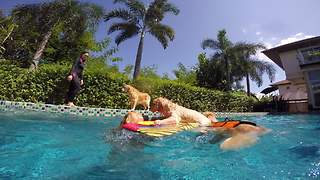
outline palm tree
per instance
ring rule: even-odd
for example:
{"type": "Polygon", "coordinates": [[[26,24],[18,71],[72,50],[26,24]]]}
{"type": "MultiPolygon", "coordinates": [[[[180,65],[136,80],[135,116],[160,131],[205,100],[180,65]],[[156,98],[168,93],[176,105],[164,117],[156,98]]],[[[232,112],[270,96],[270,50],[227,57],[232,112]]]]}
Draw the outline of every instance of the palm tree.
{"type": "Polygon", "coordinates": [[[215,58],[214,56],[210,58],[207,58],[205,53],[201,53],[198,57],[198,63],[195,69],[196,73],[196,80],[198,85],[202,87],[212,88],[220,90],[226,90],[225,70],[224,62],[221,60],[215,58]]]}
{"type": "Polygon", "coordinates": [[[250,84],[249,80],[250,78],[260,86],[262,85],[262,77],[263,73],[267,73],[271,81],[274,79],[275,69],[270,63],[264,62],[252,57],[260,50],[266,48],[261,44],[240,42],[234,44],[227,38],[225,30],[218,31],[217,40],[211,39],[205,39],[201,44],[203,49],[210,48],[214,50],[215,52],[211,59],[215,61],[220,61],[224,63],[225,71],[225,75],[224,75],[226,82],[226,90],[231,90],[231,86],[234,82],[238,83],[244,77],[246,78],[247,86],[247,92],[250,96],[250,84]]]}
{"type": "Polygon", "coordinates": [[[37,27],[34,28],[40,33],[41,39],[35,52],[32,59],[30,69],[36,69],[47,44],[54,30],[57,26],[63,27],[65,32],[79,32],[80,35],[83,32],[88,28],[95,29],[99,21],[103,14],[103,8],[91,3],[84,3],[74,0],[54,0],[56,1],[36,4],[31,4],[23,5],[16,7],[13,11],[14,16],[19,20],[22,25],[28,22],[32,25],[37,27]]]}
{"type": "Polygon", "coordinates": [[[265,46],[261,44],[247,43],[239,43],[235,46],[237,49],[238,53],[238,57],[240,61],[240,66],[246,79],[247,91],[248,96],[252,95],[251,94],[250,89],[250,79],[256,83],[259,87],[261,86],[263,82],[262,77],[265,72],[268,76],[268,77],[271,82],[274,80],[275,76],[275,71],[276,71],[272,64],[264,61],[261,61],[254,56],[259,50],[264,49],[265,49],[265,46]]]}
{"type": "Polygon", "coordinates": [[[176,16],[180,11],[172,4],[167,1],[169,0],[154,0],[151,4],[147,6],[143,4],[140,0],[114,0],[114,3],[123,3],[126,7],[126,9],[121,8],[113,10],[105,15],[105,21],[115,18],[119,18],[124,21],[112,24],[108,31],[109,35],[110,34],[116,31],[120,31],[120,34],[116,36],[115,41],[117,45],[126,40],[135,36],[139,35],[140,39],[136,57],[134,72],[133,76],[133,80],[136,80],[140,73],[142,55],[144,39],[146,33],[149,33],[155,37],[162,45],[164,49],[166,49],[169,41],[173,41],[175,34],[174,30],[169,26],[161,23],[167,13],[172,13],[176,16]]]}
{"type": "Polygon", "coordinates": [[[3,45],[10,37],[13,31],[17,26],[17,25],[13,23],[13,18],[10,16],[6,17],[2,16],[1,10],[0,12],[0,58],[5,50],[5,47],[4,49],[3,45]]]}
{"type": "Polygon", "coordinates": [[[230,62],[228,61],[232,60],[233,50],[233,45],[231,41],[227,38],[225,30],[220,30],[222,31],[219,31],[217,36],[217,40],[211,39],[206,39],[202,41],[201,45],[203,49],[210,48],[214,50],[215,52],[213,56],[215,59],[219,59],[224,62],[225,68],[225,77],[226,83],[227,85],[226,90],[231,90],[230,67],[230,62]]]}

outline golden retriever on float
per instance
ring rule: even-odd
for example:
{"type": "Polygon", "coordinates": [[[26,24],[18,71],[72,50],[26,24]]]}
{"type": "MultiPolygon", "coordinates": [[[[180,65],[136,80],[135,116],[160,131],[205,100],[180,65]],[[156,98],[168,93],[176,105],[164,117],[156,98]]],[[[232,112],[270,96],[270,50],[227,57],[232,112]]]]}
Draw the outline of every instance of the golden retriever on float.
{"type": "Polygon", "coordinates": [[[154,99],[151,109],[152,112],[160,112],[165,118],[165,119],[156,122],[162,123],[161,122],[169,124],[173,123],[178,124],[181,122],[190,123],[199,123],[201,127],[202,126],[209,126],[211,123],[211,121],[218,121],[214,118],[211,120],[207,117],[199,112],[196,111],[191,109],[186,108],[175,103],[165,98],[161,97],[154,99]]]}
{"type": "Polygon", "coordinates": [[[131,110],[135,110],[136,106],[140,104],[141,105],[146,109],[149,110],[150,106],[150,104],[151,98],[149,94],[141,92],[132,86],[130,85],[126,85],[126,83],[123,87],[123,91],[127,92],[128,93],[130,102],[131,110]]]}

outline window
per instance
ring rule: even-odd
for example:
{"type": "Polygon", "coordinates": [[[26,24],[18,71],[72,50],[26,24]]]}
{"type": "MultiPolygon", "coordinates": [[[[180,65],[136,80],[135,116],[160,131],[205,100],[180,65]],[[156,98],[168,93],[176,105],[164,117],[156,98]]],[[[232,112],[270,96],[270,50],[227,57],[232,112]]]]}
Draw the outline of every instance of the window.
{"type": "Polygon", "coordinates": [[[309,71],[308,73],[309,79],[311,86],[320,86],[320,70],[315,70],[313,71],[309,71]]]}
{"type": "Polygon", "coordinates": [[[315,93],[314,96],[315,106],[320,107],[320,91],[319,93],[315,93]]]}
{"type": "Polygon", "coordinates": [[[315,62],[320,62],[320,46],[316,46],[318,47],[314,47],[300,50],[301,56],[303,59],[302,64],[307,64],[315,62]]]}
{"type": "Polygon", "coordinates": [[[319,107],[320,107],[320,70],[312,70],[314,71],[309,71],[308,74],[310,86],[310,88],[314,101],[314,106],[319,107]]]}

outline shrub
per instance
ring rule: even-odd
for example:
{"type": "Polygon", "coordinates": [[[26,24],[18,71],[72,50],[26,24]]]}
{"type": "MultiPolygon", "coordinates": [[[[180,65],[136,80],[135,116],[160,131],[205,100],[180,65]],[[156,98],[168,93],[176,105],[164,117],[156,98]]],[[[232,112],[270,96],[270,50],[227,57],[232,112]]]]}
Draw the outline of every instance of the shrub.
{"type": "Polygon", "coordinates": [[[246,93],[242,92],[232,91],[234,92],[224,92],[216,90],[212,90],[204,88],[192,86],[188,84],[180,83],[175,81],[169,80],[146,78],[140,78],[135,82],[135,86],[142,90],[151,94],[152,99],[160,96],[165,97],[183,106],[200,111],[228,111],[239,112],[252,111],[253,107],[256,102],[256,98],[247,96],[246,93]]]}
{"type": "MultiPolygon", "coordinates": [[[[33,72],[18,67],[14,65],[2,63],[0,66],[0,99],[12,101],[25,101],[37,103],[63,104],[68,88],[69,84],[65,79],[72,65],[43,64],[37,71],[33,72]]],[[[165,97],[183,106],[200,111],[251,111],[255,102],[254,98],[248,96],[242,92],[225,92],[197,87],[175,81],[170,80],[146,78],[140,78],[133,84],[140,90],[149,93],[153,99],[160,96],[165,97]]],[[[111,108],[129,108],[129,103],[127,94],[121,91],[123,83],[130,83],[126,76],[114,71],[110,71],[106,68],[95,68],[95,66],[88,66],[84,73],[84,85],[76,98],[76,105],[81,106],[111,108]]]]}
{"type": "MultiPolygon", "coordinates": [[[[14,65],[1,64],[0,67],[0,98],[4,100],[15,101],[25,101],[37,103],[64,104],[65,96],[68,90],[69,83],[65,80],[71,65],[42,65],[36,72],[29,72],[28,70],[20,68],[14,65]]],[[[76,99],[77,106],[103,107],[110,108],[126,108],[128,107],[126,94],[121,91],[122,83],[128,83],[128,80],[124,76],[111,74],[101,70],[94,71],[91,69],[85,72],[84,79],[85,84],[76,99]]]]}

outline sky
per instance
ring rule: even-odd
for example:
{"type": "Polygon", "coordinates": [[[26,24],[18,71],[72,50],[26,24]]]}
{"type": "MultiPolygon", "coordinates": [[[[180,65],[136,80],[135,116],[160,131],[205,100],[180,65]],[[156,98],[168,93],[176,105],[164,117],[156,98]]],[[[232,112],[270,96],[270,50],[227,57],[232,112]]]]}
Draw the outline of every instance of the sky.
{"type": "MultiPolygon", "coordinates": [[[[202,41],[207,38],[216,39],[217,32],[222,29],[226,29],[228,37],[232,42],[264,43],[268,49],[269,48],[307,38],[320,35],[320,13],[319,9],[320,5],[320,0],[269,0],[265,1],[261,0],[169,0],[181,10],[178,16],[170,15],[166,16],[163,23],[172,27],[175,31],[176,35],[174,41],[169,43],[169,47],[164,50],[160,43],[151,35],[146,35],[144,45],[142,61],[142,66],[146,66],[157,65],[159,74],[169,73],[170,77],[174,77],[172,71],[177,68],[179,61],[189,68],[197,64],[197,57],[199,53],[204,52],[200,45],[202,41]]],[[[115,55],[124,59],[116,64],[121,68],[129,64],[134,64],[139,41],[138,36],[126,41],[119,45],[119,52],[115,55]]],[[[0,6],[7,14],[15,6],[19,4],[27,4],[40,2],[44,0],[0,0],[0,6]]],[[[285,72],[264,55],[260,53],[256,55],[263,61],[272,62],[276,69],[276,76],[274,82],[286,79],[285,72]]],[[[88,0],[84,2],[92,2],[103,6],[107,12],[119,6],[112,4],[113,0],[88,0]]],[[[107,31],[111,23],[102,22],[96,34],[97,39],[102,39],[107,36],[107,31]]],[[[258,93],[271,84],[268,78],[265,74],[263,80],[263,85],[259,88],[255,83],[251,83],[251,92],[258,93]]],[[[117,34],[116,32],[110,35],[113,40],[117,34]]],[[[142,0],[146,3],[150,3],[150,0],[142,0]]],[[[214,51],[206,51],[209,54],[214,51]]]]}

